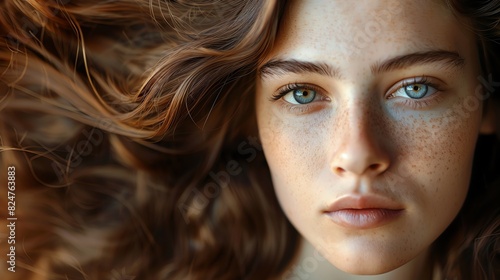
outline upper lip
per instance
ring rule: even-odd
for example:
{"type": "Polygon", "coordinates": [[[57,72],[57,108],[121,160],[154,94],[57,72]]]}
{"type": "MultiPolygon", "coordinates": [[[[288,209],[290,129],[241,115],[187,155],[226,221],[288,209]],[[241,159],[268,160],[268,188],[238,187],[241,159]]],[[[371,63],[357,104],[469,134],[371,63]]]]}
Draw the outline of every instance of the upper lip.
{"type": "Polygon", "coordinates": [[[379,209],[396,210],[401,210],[403,209],[402,205],[387,197],[378,195],[351,195],[343,196],[336,200],[325,209],[325,212],[333,212],[343,210],[379,209]]]}

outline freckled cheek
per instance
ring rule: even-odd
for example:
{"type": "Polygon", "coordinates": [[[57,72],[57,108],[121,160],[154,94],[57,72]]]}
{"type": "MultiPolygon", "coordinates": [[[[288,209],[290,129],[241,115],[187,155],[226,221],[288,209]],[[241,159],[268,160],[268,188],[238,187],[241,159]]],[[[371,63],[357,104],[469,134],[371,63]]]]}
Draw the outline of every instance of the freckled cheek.
{"type": "Polygon", "coordinates": [[[284,121],[278,118],[270,118],[265,126],[267,130],[273,132],[268,134],[267,139],[261,139],[264,149],[267,161],[271,168],[273,177],[280,178],[280,180],[292,185],[296,185],[300,184],[309,185],[315,173],[319,171],[323,163],[321,159],[321,149],[319,149],[320,141],[318,135],[318,129],[314,127],[308,122],[295,117],[290,117],[290,120],[284,121]]]}
{"type": "Polygon", "coordinates": [[[457,209],[465,197],[470,178],[472,158],[478,133],[479,112],[461,116],[452,112],[447,113],[453,113],[429,119],[421,119],[405,120],[404,129],[399,130],[400,137],[398,151],[399,163],[407,170],[411,170],[410,175],[416,184],[406,191],[408,196],[424,203],[431,208],[446,204],[450,209],[457,209]]]}
{"type": "Polygon", "coordinates": [[[467,117],[455,116],[448,119],[442,119],[434,128],[430,127],[431,136],[424,142],[427,150],[426,157],[430,163],[435,163],[435,168],[440,168],[442,172],[465,175],[470,171],[475,144],[478,134],[478,118],[472,115],[467,117]]]}
{"type": "Polygon", "coordinates": [[[440,150],[441,150],[442,164],[436,170],[443,172],[442,183],[441,197],[448,200],[455,205],[460,204],[465,197],[468,187],[470,179],[474,151],[478,133],[479,119],[477,115],[472,114],[467,117],[457,117],[448,124],[446,128],[443,128],[441,138],[449,141],[441,141],[440,150]]]}
{"type": "Polygon", "coordinates": [[[274,187],[282,208],[296,226],[312,218],[306,215],[311,212],[310,208],[317,200],[317,184],[314,180],[324,162],[320,158],[319,141],[317,135],[319,129],[317,125],[313,125],[316,121],[306,117],[301,117],[290,115],[277,115],[269,112],[271,110],[265,110],[266,114],[260,118],[259,129],[266,159],[270,168],[274,187]]]}

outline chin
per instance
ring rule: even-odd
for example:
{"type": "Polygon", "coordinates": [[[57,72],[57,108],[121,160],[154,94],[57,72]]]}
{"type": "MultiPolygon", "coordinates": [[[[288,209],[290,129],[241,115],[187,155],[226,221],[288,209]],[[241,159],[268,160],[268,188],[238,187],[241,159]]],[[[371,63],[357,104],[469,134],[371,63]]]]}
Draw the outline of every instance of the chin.
{"type": "Polygon", "coordinates": [[[398,268],[400,266],[375,266],[371,265],[365,266],[353,266],[351,265],[341,266],[331,263],[339,269],[346,273],[354,275],[377,275],[386,273],[398,268]]]}
{"type": "Polygon", "coordinates": [[[383,274],[394,270],[406,264],[409,260],[404,260],[384,257],[381,253],[380,255],[373,257],[374,256],[369,257],[365,256],[360,258],[361,257],[347,257],[338,259],[326,258],[330,263],[338,269],[343,271],[343,272],[355,275],[374,275],[383,274]]]}

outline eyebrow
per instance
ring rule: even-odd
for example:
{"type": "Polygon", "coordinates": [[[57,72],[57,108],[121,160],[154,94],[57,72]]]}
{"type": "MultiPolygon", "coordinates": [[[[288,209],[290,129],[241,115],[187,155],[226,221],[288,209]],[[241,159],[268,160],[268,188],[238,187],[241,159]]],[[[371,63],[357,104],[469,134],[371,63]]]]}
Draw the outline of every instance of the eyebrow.
{"type": "MultiPolygon", "coordinates": [[[[370,68],[373,74],[397,70],[407,68],[411,66],[433,63],[442,63],[444,67],[461,68],[465,65],[465,60],[457,52],[442,50],[433,50],[431,51],[411,53],[394,57],[382,62],[378,62],[371,66],[370,68]]],[[[341,75],[339,69],[325,63],[320,63],[296,60],[294,59],[273,59],[263,65],[259,70],[259,72],[262,77],[275,75],[279,76],[288,73],[302,74],[309,73],[314,73],[340,79],[341,75]]]]}
{"type": "Polygon", "coordinates": [[[419,65],[433,63],[442,63],[444,67],[458,68],[462,68],[465,64],[465,60],[456,52],[452,51],[438,50],[433,50],[435,51],[420,52],[403,55],[392,58],[383,62],[372,65],[371,68],[372,73],[378,73],[391,71],[401,69],[407,68],[414,65],[419,65]]]}
{"type": "Polygon", "coordinates": [[[325,63],[317,63],[313,62],[301,61],[293,59],[289,60],[273,59],[263,65],[259,70],[260,75],[264,76],[281,75],[288,73],[302,74],[307,73],[314,73],[327,76],[336,78],[340,78],[340,72],[335,68],[325,63]]]}

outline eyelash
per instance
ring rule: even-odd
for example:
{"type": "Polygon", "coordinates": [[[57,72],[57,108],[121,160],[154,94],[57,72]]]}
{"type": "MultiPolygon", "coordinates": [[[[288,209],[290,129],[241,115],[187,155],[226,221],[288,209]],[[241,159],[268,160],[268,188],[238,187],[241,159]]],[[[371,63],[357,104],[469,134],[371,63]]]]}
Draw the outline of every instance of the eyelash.
{"type": "MultiPolygon", "coordinates": [[[[420,99],[416,99],[406,98],[404,102],[402,102],[404,106],[407,106],[413,109],[421,109],[431,105],[439,101],[439,92],[441,92],[440,86],[435,83],[431,82],[428,77],[424,76],[419,77],[415,77],[411,78],[405,80],[400,83],[396,90],[392,91],[388,98],[389,99],[395,94],[397,90],[408,86],[414,84],[422,84],[433,88],[437,91],[431,95],[432,97],[420,99]]],[[[317,92],[321,96],[322,89],[316,86],[308,84],[295,83],[291,83],[286,85],[280,89],[279,89],[277,93],[273,94],[271,98],[272,101],[277,101],[281,99],[290,92],[294,90],[301,89],[313,90],[317,92]]],[[[284,106],[288,109],[293,110],[308,111],[309,106],[313,105],[313,102],[308,104],[298,105],[284,102],[284,106]]]]}
{"type": "Polygon", "coordinates": [[[412,84],[424,84],[429,85],[428,77],[424,76],[421,77],[416,77],[410,78],[414,80],[413,81],[409,81],[409,79],[407,79],[401,82],[401,87],[405,87],[412,84]]]}
{"type": "MultiPolygon", "coordinates": [[[[329,98],[324,97],[325,95],[321,93],[324,92],[321,88],[310,84],[295,83],[291,83],[286,85],[279,89],[276,93],[271,96],[271,101],[278,101],[282,99],[286,95],[292,91],[299,89],[314,90],[317,94],[316,99],[321,98],[326,100],[329,98]]],[[[307,113],[311,111],[311,106],[317,105],[316,102],[310,102],[312,103],[297,105],[299,104],[292,104],[283,100],[282,101],[284,102],[280,102],[284,109],[297,114],[307,113]]]]}
{"type": "Polygon", "coordinates": [[[280,89],[279,88],[278,92],[273,95],[271,99],[272,100],[276,101],[282,98],[290,92],[294,90],[301,89],[313,90],[320,93],[321,89],[319,87],[307,84],[292,83],[286,85],[280,89]]]}
{"type": "Polygon", "coordinates": [[[439,85],[430,81],[428,77],[424,76],[416,77],[407,79],[403,81],[398,85],[396,89],[391,92],[388,98],[389,99],[400,89],[408,86],[414,84],[422,84],[435,89],[436,91],[429,97],[425,97],[421,99],[417,99],[405,98],[404,102],[402,102],[404,106],[407,106],[411,108],[416,110],[421,109],[434,104],[439,101],[441,97],[439,93],[442,91],[439,85]]]}

